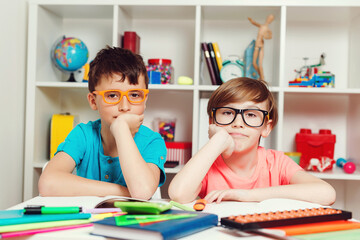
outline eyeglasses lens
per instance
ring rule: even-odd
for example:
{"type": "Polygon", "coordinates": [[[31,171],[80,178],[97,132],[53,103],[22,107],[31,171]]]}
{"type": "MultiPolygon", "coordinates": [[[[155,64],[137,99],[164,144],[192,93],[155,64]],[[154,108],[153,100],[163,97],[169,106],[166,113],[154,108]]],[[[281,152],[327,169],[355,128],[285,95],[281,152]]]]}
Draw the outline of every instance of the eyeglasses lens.
{"type": "MultiPolygon", "coordinates": [[[[133,90],[127,92],[127,97],[130,102],[135,103],[141,102],[145,98],[145,94],[144,91],[140,90],[133,90]]],[[[107,103],[116,103],[120,101],[121,99],[122,93],[119,91],[108,91],[104,93],[104,97],[107,103]]]]}
{"type": "MultiPolygon", "coordinates": [[[[235,119],[237,115],[237,114],[241,114],[241,111],[237,112],[236,109],[226,108],[217,108],[215,112],[215,119],[218,124],[226,125],[232,123],[235,119]]],[[[258,127],[262,125],[263,123],[264,117],[264,113],[261,111],[254,109],[245,109],[242,114],[243,120],[247,125],[254,127],[258,127]]]]}

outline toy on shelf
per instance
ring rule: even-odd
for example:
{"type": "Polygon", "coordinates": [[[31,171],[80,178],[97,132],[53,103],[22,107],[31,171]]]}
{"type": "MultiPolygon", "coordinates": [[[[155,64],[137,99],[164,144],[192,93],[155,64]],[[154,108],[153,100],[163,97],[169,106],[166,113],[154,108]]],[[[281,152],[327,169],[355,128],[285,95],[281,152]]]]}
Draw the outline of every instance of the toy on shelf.
{"type": "Polygon", "coordinates": [[[158,118],[154,119],[154,127],[155,131],[159,132],[160,134],[163,138],[165,142],[174,142],[175,132],[176,119],[174,118],[158,118]]]}
{"type": "Polygon", "coordinates": [[[172,62],[172,60],[168,59],[164,59],[159,58],[155,59],[148,59],[147,71],[161,72],[160,73],[160,80],[161,84],[172,84],[173,82],[173,77],[174,69],[171,64],[172,62]]]}
{"type": "Polygon", "coordinates": [[[270,23],[274,20],[274,15],[270,14],[271,15],[268,15],[264,24],[261,24],[253,20],[252,18],[248,17],[248,20],[255,26],[259,28],[258,31],[257,40],[256,38],[255,45],[253,55],[253,61],[252,63],[255,69],[258,73],[259,75],[259,79],[264,80],[264,75],[262,63],[263,63],[264,53],[264,39],[272,39],[272,32],[269,27],[270,23]]]}
{"type": "Polygon", "coordinates": [[[321,159],[316,158],[312,158],[310,159],[310,163],[307,168],[306,170],[309,170],[323,172],[327,170],[331,170],[332,169],[334,164],[335,164],[335,160],[328,157],[323,156],[319,158],[321,159]]]}
{"type": "Polygon", "coordinates": [[[87,61],[89,56],[89,52],[87,47],[84,42],[77,38],[73,37],[67,37],[64,35],[55,41],[51,49],[50,55],[52,62],[56,68],[65,73],[70,75],[67,81],[72,82],[76,81],[74,74],[85,65],[87,61]]]}
{"type": "Polygon", "coordinates": [[[336,165],[341,168],[343,168],[344,172],[348,173],[349,174],[353,174],[356,169],[356,165],[352,162],[350,162],[343,158],[338,158],[336,162],[336,165]]]}
{"type": "Polygon", "coordinates": [[[321,157],[327,157],[333,160],[334,154],[334,147],[336,140],[336,135],[332,134],[330,129],[320,129],[318,134],[312,133],[311,129],[300,129],[300,132],[296,134],[295,140],[296,144],[296,152],[301,152],[300,165],[302,168],[307,169],[311,158],[316,158],[320,160],[321,157]]]}
{"type": "Polygon", "coordinates": [[[165,167],[170,168],[175,167],[179,165],[184,165],[191,158],[192,144],[191,142],[172,142],[166,141],[165,143],[168,152],[167,153],[167,158],[165,163],[165,167]]]}
{"type": "Polygon", "coordinates": [[[294,71],[298,74],[297,75],[293,81],[289,81],[289,86],[292,87],[334,87],[335,81],[335,75],[328,71],[319,71],[319,67],[325,65],[325,53],[324,53],[320,55],[320,60],[318,64],[310,65],[307,64],[307,60],[310,59],[306,57],[302,59],[304,59],[305,63],[299,70],[294,71]]]}
{"type": "Polygon", "coordinates": [[[299,152],[285,152],[283,153],[292,159],[292,160],[298,164],[300,164],[300,159],[302,154],[299,152]]]}

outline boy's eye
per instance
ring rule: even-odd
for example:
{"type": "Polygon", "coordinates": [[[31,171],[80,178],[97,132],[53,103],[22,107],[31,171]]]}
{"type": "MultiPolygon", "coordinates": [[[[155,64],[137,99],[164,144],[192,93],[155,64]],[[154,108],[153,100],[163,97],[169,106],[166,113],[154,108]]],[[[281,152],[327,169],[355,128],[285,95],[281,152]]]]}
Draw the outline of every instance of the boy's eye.
{"type": "Polygon", "coordinates": [[[246,117],[251,118],[255,118],[259,116],[259,113],[255,110],[253,111],[247,111],[244,113],[246,117]]]}
{"type": "Polygon", "coordinates": [[[229,115],[234,115],[234,111],[228,110],[223,110],[222,113],[222,115],[231,116],[229,115]]]}
{"type": "Polygon", "coordinates": [[[134,98],[139,98],[140,96],[140,94],[135,92],[133,92],[129,94],[129,97],[134,98]]]}
{"type": "Polygon", "coordinates": [[[112,99],[116,99],[119,98],[120,94],[121,93],[115,92],[107,92],[106,94],[106,98],[112,99]]]}

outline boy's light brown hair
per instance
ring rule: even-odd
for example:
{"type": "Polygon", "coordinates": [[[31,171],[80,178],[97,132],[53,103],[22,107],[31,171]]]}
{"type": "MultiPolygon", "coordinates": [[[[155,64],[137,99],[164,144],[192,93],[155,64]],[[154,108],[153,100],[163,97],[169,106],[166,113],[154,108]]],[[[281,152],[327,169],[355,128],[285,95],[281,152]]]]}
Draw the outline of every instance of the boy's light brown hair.
{"type": "Polygon", "coordinates": [[[140,55],[134,53],[129,50],[117,47],[106,46],[106,47],[98,52],[94,60],[90,64],[88,88],[92,93],[102,77],[108,77],[114,74],[118,74],[122,76],[121,81],[125,81],[126,78],[128,78],[130,84],[137,85],[139,76],[143,75],[145,78],[145,84],[147,89],[149,80],[146,68],[143,59],[140,55]]]}
{"type": "Polygon", "coordinates": [[[236,102],[240,102],[251,101],[256,103],[260,103],[265,101],[267,104],[267,109],[262,109],[269,112],[269,119],[272,119],[271,125],[273,129],[277,123],[278,119],[278,113],[276,104],[274,98],[272,94],[269,90],[266,82],[262,80],[258,80],[245,77],[239,77],[226,82],[219,86],[212,94],[209,100],[207,108],[207,112],[211,121],[212,121],[212,109],[216,107],[222,107],[228,104],[236,102]]]}

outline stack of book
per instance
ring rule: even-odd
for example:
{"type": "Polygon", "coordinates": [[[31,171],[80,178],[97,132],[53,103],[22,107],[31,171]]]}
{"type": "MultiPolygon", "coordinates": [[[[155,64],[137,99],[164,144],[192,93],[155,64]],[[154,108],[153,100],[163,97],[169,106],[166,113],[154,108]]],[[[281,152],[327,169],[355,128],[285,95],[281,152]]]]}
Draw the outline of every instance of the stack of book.
{"type": "Polygon", "coordinates": [[[119,197],[107,196],[109,197],[89,199],[87,203],[83,202],[79,202],[82,207],[64,206],[57,205],[56,207],[48,201],[40,201],[35,204],[42,204],[47,202],[48,206],[38,205],[33,205],[20,209],[0,211],[0,239],[30,235],[78,228],[93,227],[83,230],[87,233],[108,237],[128,239],[173,239],[189,235],[218,225],[218,216],[214,214],[196,212],[192,209],[183,205],[166,202],[151,202],[133,198],[119,197]],[[171,209],[178,206],[180,206],[188,211],[171,209]]]}
{"type": "Polygon", "coordinates": [[[0,238],[19,237],[19,236],[30,235],[38,233],[42,233],[56,231],[78,228],[92,226],[91,219],[90,221],[91,214],[87,213],[76,213],[38,214],[26,214],[23,208],[18,210],[6,210],[0,211],[0,238]]]}
{"type": "Polygon", "coordinates": [[[210,213],[202,213],[191,211],[169,209],[174,205],[167,203],[152,203],[144,202],[140,203],[129,202],[127,203],[115,203],[115,205],[130,214],[112,217],[101,220],[94,223],[92,234],[108,237],[124,239],[176,239],[213,227],[218,225],[218,216],[210,213]]]}
{"type": "Polygon", "coordinates": [[[211,42],[207,43],[202,41],[201,46],[205,60],[209,73],[212,85],[221,85],[222,81],[220,77],[220,71],[222,67],[222,60],[221,55],[218,44],[217,42],[211,42]]]}

